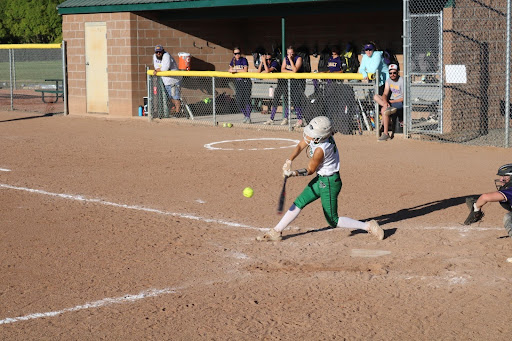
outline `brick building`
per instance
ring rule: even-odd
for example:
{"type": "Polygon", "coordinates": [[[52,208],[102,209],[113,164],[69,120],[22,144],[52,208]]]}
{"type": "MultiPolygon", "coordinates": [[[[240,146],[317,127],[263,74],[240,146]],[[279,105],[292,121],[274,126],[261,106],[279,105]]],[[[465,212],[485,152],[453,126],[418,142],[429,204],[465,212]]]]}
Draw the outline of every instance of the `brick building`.
{"type": "Polygon", "coordinates": [[[247,57],[259,45],[267,50],[281,46],[283,26],[286,45],[305,46],[310,50],[313,70],[318,62],[315,52],[319,52],[327,46],[334,45],[345,46],[346,42],[352,41],[358,46],[369,40],[375,41],[381,47],[392,48],[400,55],[402,51],[402,0],[369,0],[362,2],[354,0],[250,0],[242,1],[220,0],[68,0],[58,6],[58,11],[63,17],[63,38],[67,43],[68,69],[68,101],[70,114],[98,113],[116,116],[136,116],[138,107],[146,93],[146,67],[152,68],[152,58],[154,46],[161,43],[176,59],[179,52],[190,53],[192,69],[225,71],[232,56],[232,47],[239,46],[247,57]]]}

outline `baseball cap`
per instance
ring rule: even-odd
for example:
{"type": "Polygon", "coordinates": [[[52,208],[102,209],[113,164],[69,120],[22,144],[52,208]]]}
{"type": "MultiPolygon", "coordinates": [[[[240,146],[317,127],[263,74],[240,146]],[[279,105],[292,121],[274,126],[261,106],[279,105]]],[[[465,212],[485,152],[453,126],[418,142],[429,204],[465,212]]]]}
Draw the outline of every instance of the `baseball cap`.
{"type": "Polygon", "coordinates": [[[371,43],[364,45],[364,50],[375,50],[375,46],[371,43]]]}
{"type": "Polygon", "coordinates": [[[163,46],[161,45],[156,45],[155,48],[155,52],[160,52],[164,51],[163,46]]]}
{"type": "Polygon", "coordinates": [[[389,66],[389,70],[397,70],[398,72],[398,66],[395,64],[390,64],[389,66]]]}

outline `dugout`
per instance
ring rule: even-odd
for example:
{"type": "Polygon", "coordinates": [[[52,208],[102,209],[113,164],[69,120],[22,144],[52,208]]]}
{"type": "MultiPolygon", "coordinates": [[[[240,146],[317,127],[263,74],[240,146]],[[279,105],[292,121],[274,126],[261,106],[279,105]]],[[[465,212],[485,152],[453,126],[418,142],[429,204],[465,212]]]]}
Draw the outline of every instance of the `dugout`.
{"type": "Polygon", "coordinates": [[[152,68],[152,57],[155,44],[162,44],[176,60],[179,52],[190,53],[192,70],[226,71],[234,46],[239,46],[253,68],[248,71],[256,71],[250,53],[260,46],[268,50],[281,48],[283,39],[286,45],[298,47],[306,46],[310,53],[312,69],[316,71],[320,53],[326,46],[337,45],[344,47],[349,40],[359,47],[368,40],[375,41],[380,48],[390,48],[402,57],[402,0],[368,0],[363,2],[356,0],[255,0],[236,1],[227,0],[67,0],[57,7],[63,18],[63,38],[67,43],[68,83],[69,114],[107,114],[113,116],[137,116],[139,107],[147,94],[146,83],[146,67],[152,68]]]}

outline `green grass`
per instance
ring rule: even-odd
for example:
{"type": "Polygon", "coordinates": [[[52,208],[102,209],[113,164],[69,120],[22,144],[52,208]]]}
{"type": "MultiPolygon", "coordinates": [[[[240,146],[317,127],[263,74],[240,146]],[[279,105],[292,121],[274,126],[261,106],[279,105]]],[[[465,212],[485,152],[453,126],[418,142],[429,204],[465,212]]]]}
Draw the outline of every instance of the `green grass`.
{"type": "MultiPolygon", "coordinates": [[[[16,68],[16,83],[39,83],[43,84],[45,79],[62,79],[63,75],[62,66],[62,61],[59,60],[55,61],[42,61],[20,62],[16,62],[15,66],[16,68]]],[[[9,62],[0,62],[0,85],[5,82],[8,83],[10,79],[9,70],[9,62]]]]}

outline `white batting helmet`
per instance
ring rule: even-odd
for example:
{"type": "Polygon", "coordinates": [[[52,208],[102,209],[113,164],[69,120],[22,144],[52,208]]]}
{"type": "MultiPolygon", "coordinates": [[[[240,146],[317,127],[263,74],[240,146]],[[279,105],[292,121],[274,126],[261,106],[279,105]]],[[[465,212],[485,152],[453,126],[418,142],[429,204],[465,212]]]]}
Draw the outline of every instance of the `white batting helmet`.
{"type": "Polygon", "coordinates": [[[331,120],[325,116],[319,116],[312,119],[309,123],[304,129],[303,134],[305,141],[309,140],[314,143],[317,144],[326,139],[330,137],[333,133],[331,120]]]}

